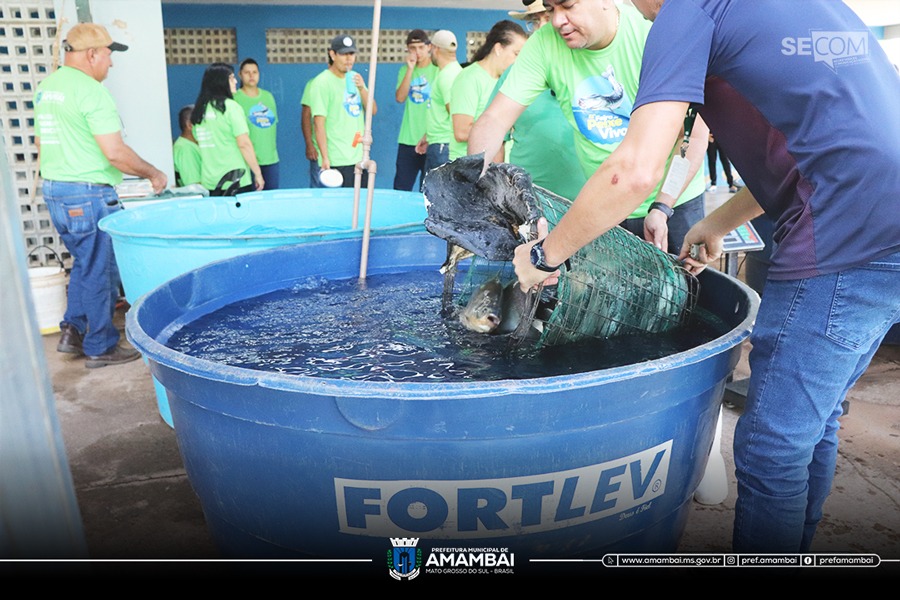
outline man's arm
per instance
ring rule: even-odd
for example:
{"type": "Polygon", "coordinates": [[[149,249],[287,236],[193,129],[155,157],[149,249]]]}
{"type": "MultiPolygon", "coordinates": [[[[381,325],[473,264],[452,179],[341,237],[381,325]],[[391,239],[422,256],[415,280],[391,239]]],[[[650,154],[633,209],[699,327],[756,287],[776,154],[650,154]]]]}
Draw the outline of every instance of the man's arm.
{"type": "Polygon", "coordinates": [[[328,153],[326,132],[325,125],[325,116],[317,115],[313,117],[315,137],[321,156],[321,165],[322,169],[329,169],[331,165],[328,153]]]}
{"type": "MultiPolygon", "coordinates": [[[[360,73],[356,73],[355,83],[360,95],[361,104],[364,110],[367,109],[369,96],[369,91],[361,74],[360,73]]],[[[377,113],[377,104],[373,96],[372,101],[372,117],[377,113]]]]}
{"type": "Polygon", "coordinates": [[[163,172],[144,160],[123,141],[119,131],[113,133],[94,136],[102,152],[112,166],[127,174],[133,175],[150,180],[154,192],[159,194],[167,187],[167,177],[163,172]]]}
{"type": "MultiPolygon", "coordinates": [[[[626,136],[613,153],[606,159],[589,179],[565,215],[545,239],[543,246],[548,264],[561,264],[581,248],[628,217],[639,204],[650,194],[661,179],[672,148],[672,141],[680,132],[688,105],[684,102],[657,102],[644,105],[634,111],[626,136]]],[[[530,260],[530,249],[534,241],[518,247],[515,252],[514,264],[521,288],[527,290],[545,280],[547,274],[533,267],[530,260]]]]}
{"type": "Polygon", "coordinates": [[[685,261],[685,266],[691,272],[698,275],[707,265],[721,257],[723,248],[723,238],[730,232],[746,222],[763,214],[762,209],[747,188],[742,188],[729,200],[691,228],[686,235],[681,249],[678,258],[685,261]],[[699,246],[698,254],[696,258],[691,257],[690,249],[693,244],[699,246]]]}
{"type": "MultiPolygon", "coordinates": [[[[476,154],[484,151],[485,157],[496,157],[502,148],[504,137],[527,107],[498,92],[493,100],[475,122],[468,134],[468,154],[476,154]]],[[[454,115],[453,119],[464,115],[454,115]]],[[[454,120],[454,133],[456,128],[454,120]]]]}
{"type": "Polygon", "coordinates": [[[397,103],[403,103],[407,100],[413,74],[416,63],[416,55],[410,52],[407,56],[406,65],[407,68],[403,78],[399,83],[395,92],[395,99],[397,103]]]}
{"type": "Polygon", "coordinates": [[[313,142],[312,119],[312,112],[309,106],[304,104],[302,105],[301,118],[301,129],[305,141],[306,153],[307,160],[317,160],[318,157],[315,146],[313,142]]]}
{"type": "MultiPolygon", "coordinates": [[[[689,162],[687,175],[677,196],[674,197],[660,190],[655,200],[673,208],[677,200],[690,184],[705,160],[707,143],[703,142],[708,138],[709,128],[698,114],[691,133],[691,139],[685,157],[689,162]]],[[[663,251],[668,253],[668,219],[660,210],[650,210],[644,220],[644,239],[663,251]]],[[[684,129],[677,139],[674,151],[679,156],[684,129]]]]}

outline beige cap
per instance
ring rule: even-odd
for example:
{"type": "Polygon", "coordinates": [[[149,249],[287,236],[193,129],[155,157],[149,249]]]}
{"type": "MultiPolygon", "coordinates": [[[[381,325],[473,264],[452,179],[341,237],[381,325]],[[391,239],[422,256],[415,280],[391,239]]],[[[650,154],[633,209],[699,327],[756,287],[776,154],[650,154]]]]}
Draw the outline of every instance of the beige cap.
{"type": "Polygon", "coordinates": [[[455,51],[458,46],[456,36],[451,31],[445,30],[437,30],[431,38],[431,45],[445,50],[455,51]]]}
{"type": "Polygon", "coordinates": [[[92,23],[78,23],[70,29],[63,43],[65,51],[80,51],[92,48],[108,48],[113,51],[124,51],[128,49],[127,45],[114,42],[107,30],[104,26],[92,23]]]}
{"type": "Polygon", "coordinates": [[[527,4],[525,12],[508,11],[509,16],[515,19],[524,20],[527,16],[545,12],[546,10],[541,0],[536,0],[527,4]]]}

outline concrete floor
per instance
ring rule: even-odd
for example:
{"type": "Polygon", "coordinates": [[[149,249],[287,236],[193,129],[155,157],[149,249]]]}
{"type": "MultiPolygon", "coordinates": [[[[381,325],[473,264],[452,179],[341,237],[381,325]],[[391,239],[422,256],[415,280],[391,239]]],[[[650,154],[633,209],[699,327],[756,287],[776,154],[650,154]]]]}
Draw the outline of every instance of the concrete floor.
{"type": "MultiPolygon", "coordinates": [[[[58,334],[50,334],[43,337],[57,409],[90,554],[95,559],[157,559],[218,558],[218,552],[206,528],[201,508],[186,476],[173,430],[159,416],[148,367],[141,361],[94,370],[84,369],[83,359],[55,352],[58,334]]],[[[842,418],[841,445],[835,481],[813,549],[817,552],[877,553],[882,559],[900,560],[900,346],[882,346],[869,369],[849,395],[849,413],[842,418]]],[[[680,546],[682,552],[729,553],[736,488],[731,450],[732,434],[741,406],[724,406],[722,448],[729,478],[729,495],[723,503],[711,506],[694,502],[680,546]]],[[[867,570],[866,575],[900,574],[900,561],[867,570]]],[[[740,380],[747,376],[747,345],[733,379],[740,380]]]]}

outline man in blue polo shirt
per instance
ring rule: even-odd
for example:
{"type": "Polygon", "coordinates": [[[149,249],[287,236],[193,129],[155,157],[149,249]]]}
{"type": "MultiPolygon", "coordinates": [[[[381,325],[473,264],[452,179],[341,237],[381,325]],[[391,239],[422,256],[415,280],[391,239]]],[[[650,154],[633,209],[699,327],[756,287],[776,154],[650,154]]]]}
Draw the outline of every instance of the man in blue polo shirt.
{"type": "Polygon", "coordinates": [[[681,128],[688,105],[695,104],[748,186],[689,231],[679,255],[695,273],[721,256],[723,236],[742,223],[765,212],[776,222],[768,279],[752,336],[751,375],[746,406],[735,430],[734,450],[738,487],[733,543],[735,552],[807,552],[833,481],[842,401],[850,387],[865,370],[886,332],[900,317],[900,115],[896,109],[900,78],[866,25],[843,3],[832,0],[807,0],[802,9],[780,0],[632,0],[644,16],[654,22],[644,51],[640,85],[629,128],[623,142],[588,182],[570,210],[534,253],[530,243],[517,249],[515,263],[521,286],[528,288],[545,279],[575,251],[619,221],[659,179],[675,133],[681,128]]]}

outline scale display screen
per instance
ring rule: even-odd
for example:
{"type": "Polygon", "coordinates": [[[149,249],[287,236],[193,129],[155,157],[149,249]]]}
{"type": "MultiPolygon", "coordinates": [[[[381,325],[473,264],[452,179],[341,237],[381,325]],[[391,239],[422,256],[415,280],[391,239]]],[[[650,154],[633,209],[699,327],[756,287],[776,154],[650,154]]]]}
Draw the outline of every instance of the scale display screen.
{"type": "Polygon", "coordinates": [[[756,230],[750,222],[746,222],[726,235],[723,240],[723,249],[724,253],[745,252],[759,250],[765,247],[764,243],[756,230]]]}

